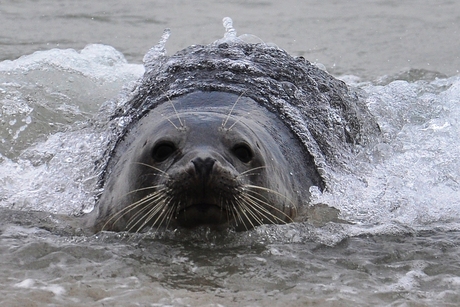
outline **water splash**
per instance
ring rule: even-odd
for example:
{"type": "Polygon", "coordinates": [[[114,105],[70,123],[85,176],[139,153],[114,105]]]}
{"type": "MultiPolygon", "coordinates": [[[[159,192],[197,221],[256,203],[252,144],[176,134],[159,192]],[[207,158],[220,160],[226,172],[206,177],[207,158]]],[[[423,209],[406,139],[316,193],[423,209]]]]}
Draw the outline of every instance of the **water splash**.
{"type": "MultiPolygon", "coordinates": [[[[222,21],[225,29],[225,33],[223,38],[216,41],[214,44],[218,45],[224,43],[230,44],[235,43],[245,43],[262,44],[266,44],[263,40],[256,36],[251,34],[243,34],[239,36],[237,36],[237,32],[235,28],[233,26],[233,20],[229,17],[224,17],[222,21]]],[[[277,45],[271,44],[268,45],[275,46],[277,45]]]]}
{"type": "Polygon", "coordinates": [[[80,51],[52,49],[24,56],[16,60],[0,62],[0,122],[5,127],[0,132],[0,206],[17,210],[40,210],[48,212],[63,213],[78,212],[80,207],[92,204],[91,195],[95,185],[94,162],[102,154],[105,135],[97,127],[103,127],[104,120],[109,114],[102,114],[94,117],[100,105],[106,104],[108,99],[117,95],[124,84],[138,79],[144,71],[141,65],[128,64],[123,55],[112,47],[101,45],[89,45],[80,51]]]}
{"type": "Polygon", "coordinates": [[[166,56],[167,52],[165,47],[166,43],[170,36],[171,32],[169,28],[168,28],[164,30],[159,42],[146,53],[143,59],[144,67],[145,65],[146,70],[148,70],[152,69],[160,58],[166,56]]]}
{"type": "Polygon", "coordinates": [[[237,34],[236,30],[233,26],[233,22],[231,18],[229,17],[224,17],[223,20],[223,25],[226,31],[225,35],[224,33],[224,38],[226,39],[233,40],[237,38],[237,34]]]}

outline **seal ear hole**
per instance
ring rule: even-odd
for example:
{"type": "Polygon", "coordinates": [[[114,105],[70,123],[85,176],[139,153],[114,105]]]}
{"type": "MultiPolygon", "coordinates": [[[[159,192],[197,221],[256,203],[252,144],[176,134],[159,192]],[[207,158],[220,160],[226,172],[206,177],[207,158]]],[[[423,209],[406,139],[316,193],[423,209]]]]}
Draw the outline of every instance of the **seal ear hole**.
{"type": "Polygon", "coordinates": [[[247,163],[251,161],[254,155],[251,149],[248,145],[244,143],[241,143],[236,145],[232,148],[233,155],[234,154],[241,162],[246,163],[247,163]]]}
{"type": "Polygon", "coordinates": [[[152,151],[152,158],[157,162],[162,162],[169,158],[176,150],[176,146],[171,142],[159,142],[159,143],[155,145],[152,151]]]}

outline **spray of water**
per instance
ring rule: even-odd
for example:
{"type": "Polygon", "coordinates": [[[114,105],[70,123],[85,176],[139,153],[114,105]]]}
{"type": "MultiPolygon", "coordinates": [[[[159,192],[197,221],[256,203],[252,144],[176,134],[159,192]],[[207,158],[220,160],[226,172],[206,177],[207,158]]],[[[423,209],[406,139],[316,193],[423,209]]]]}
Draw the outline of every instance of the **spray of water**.
{"type": "Polygon", "coordinates": [[[143,59],[143,62],[146,69],[148,69],[154,67],[158,60],[162,57],[166,56],[167,52],[165,47],[166,43],[170,36],[171,32],[169,28],[168,28],[164,30],[159,42],[146,53],[143,59]]]}

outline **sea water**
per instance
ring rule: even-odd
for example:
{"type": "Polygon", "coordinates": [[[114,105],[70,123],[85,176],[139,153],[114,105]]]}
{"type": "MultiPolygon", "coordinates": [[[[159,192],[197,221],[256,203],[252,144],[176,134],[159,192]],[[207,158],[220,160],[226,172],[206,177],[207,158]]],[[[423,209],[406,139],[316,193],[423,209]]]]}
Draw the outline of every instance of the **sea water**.
{"type": "MultiPolygon", "coordinates": [[[[457,306],[460,299],[460,170],[458,155],[460,148],[460,76],[455,56],[450,56],[450,63],[436,64],[437,71],[429,71],[427,66],[409,63],[396,72],[380,63],[361,63],[352,55],[352,65],[323,63],[325,67],[358,91],[381,126],[382,137],[356,153],[353,174],[336,174],[326,192],[313,191],[312,207],[323,208],[324,204],[339,211],[339,221],[324,217],[322,210],[313,211],[312,222],[283,225],[265,225],[244,233],[172,230],[161,234],[133,235],[106,233],[90,236],[70,231],[55,231],[59,222],[47,213],[70,215],[91,210],[97,190],[94,164],[103,153],[107,139],[107,114],[113,100],[126,98],[132,85],[143,74],[142,55],[161,37],[162,29],[149,35],[151,41],[136,49],[135,38],[119,49],[105,43],[79,47],[50,49],[47,44],[73,45],[68,41],[38,35],[35,42],[40,52],[32,53],[34,37],[26,33],[17,33],[18,42],[7,44],[0,67],[0,204],[2,208],[0,231],[0,301],[2,306],[282,306],[457,306]]],[[[32,2],[20,5],[12,2],[1,8],[4,17],[28,11],[32,24],[55,24],[60,17],[63,23],[91,23],[94,16],[103,16],[87,27],[108,23],[104,29],[114,28],[118,19],[146,27],[153,24],[163,28],[167,15],[187,9],[178,5],[158,4],[156,18],[139,11],[148,2],[135,1],[129,9],[117,4],[112,10],[88,4],[77,8],[66,1],[55,7],[45,1],[36,11],[32,2]]],[[[428,12],[428,5],[422,5],[413,12],[384,1],[369,1],[377,10],[364,10],[358,23],[372,24],[372,20],[399,21],[398,25],[408,28],[439,22],[436,12],[447,12],[438,28],[454,30],[456,6],[447,2],[435,8],[429,17],[413,20],[408,17],[428,12]]],[[[334,39],[333,21],[323,10],[339,9],[331,3],[310,2],[308,6],[302,6],[304,15],[313,14],[327,29],[321,39],[334,39]]],[[[195,43],[209,43],[224,35],[219,16],[206,37],[197,20],[208,13],[198,12],[191,23],[203,34],[195,43]]],[[[269,2],[250,5],[240,3],[242,19],[247,22],[251,12],[262,10],[273,20],[277,4],[269,2]]],[[[313,61],[321,52],[311,51],[279,36],[279,46],[313,61]]],[[[457,47],[455,42],[445,45],[445,53],[434,46],[419,46],[441,57],[457,47]]],[[[350,39],[361,33],[356,23],[350,23],[350,39]]],[[[231,3],[215,2],[215,8],[233,10],[231,3]]],[[[343,6],[341,16],[351,16],[354,5],[343,6]]],[[[289,33],[287,17],[280,17],[285,33],[289,33]]],[[[291,1],[288,11],[295,16],[296,2],[291,1]]],[[[197,34],[187,34],[181,36],[186,43],[197,34]]],[[[77,38],[69,24],[67,29],[72,40],[77,38]]],[[[264,38],[262,33],[249,29],[255,35],[264,38]]],[[[238,31],[238,16],[232,16],[238,31]]],[[[377,46],[383,37],[372,40],[377,46]]],[[[320,44],[302,41],[305,46],[320,44]]],[[[28,27],[25,18],[18,23],[28,27]]],[[[422,58],[416,51],[412,59],[422,58]]],[[[183,23],[178,22],[179,34],[183,23]]]]}

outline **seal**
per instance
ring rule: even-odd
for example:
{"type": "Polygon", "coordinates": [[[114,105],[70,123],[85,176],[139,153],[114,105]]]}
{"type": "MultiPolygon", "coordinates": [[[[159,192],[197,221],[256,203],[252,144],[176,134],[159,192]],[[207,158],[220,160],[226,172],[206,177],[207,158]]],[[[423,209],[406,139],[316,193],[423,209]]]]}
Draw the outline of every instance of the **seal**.
{"type": "Polygon", "coordinates": [[[111,120],[113,132],[107,151],[100,163],[100,183],[103,191],[94,210],[88,216],[88,226],[95,232],[103,230],[136,232],[148,229],[207,226],[216,229],[232,228],[243,230],[267,223],[284,223],[304,219],[313,187],[320,191],[327,188],[328,179],[339,169],[345,169],[356,148],[365,144],[379,132],[378,126],[357,95],[343,83],[300,57],[295,58],[277,47],[243,42],[233,37],[204,46],[192,46],[167,57],[164,50],[165,38],[144,57],[145,73],[128,98],[118,102],[111,120]]]}

